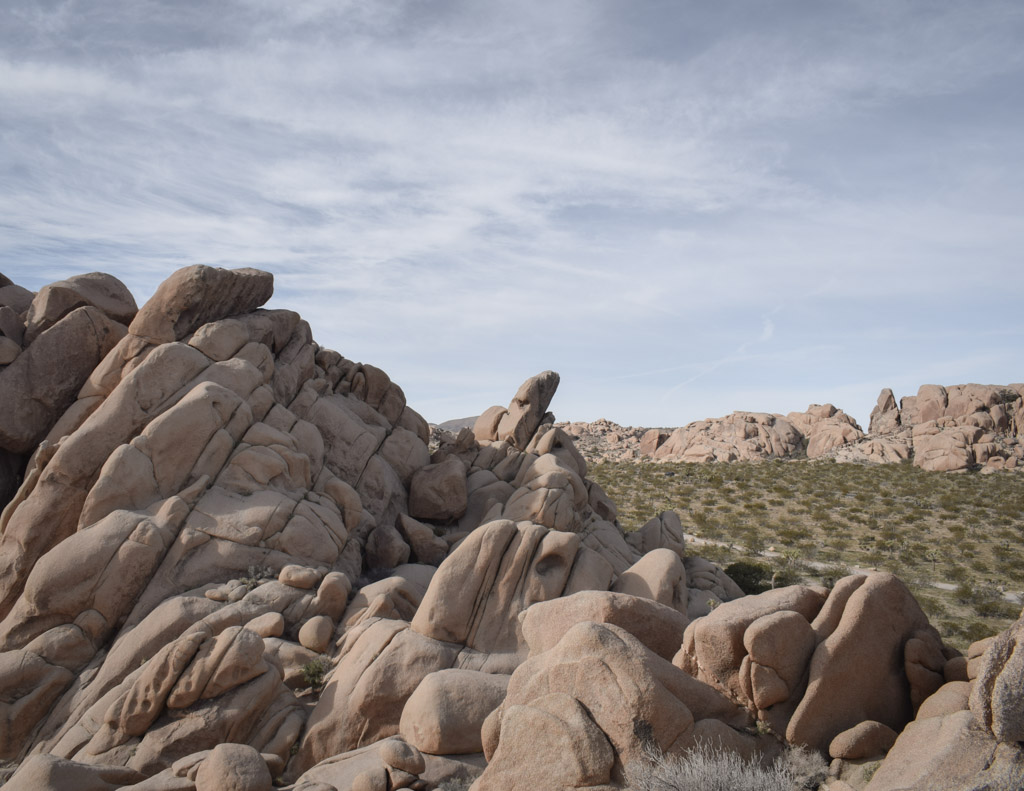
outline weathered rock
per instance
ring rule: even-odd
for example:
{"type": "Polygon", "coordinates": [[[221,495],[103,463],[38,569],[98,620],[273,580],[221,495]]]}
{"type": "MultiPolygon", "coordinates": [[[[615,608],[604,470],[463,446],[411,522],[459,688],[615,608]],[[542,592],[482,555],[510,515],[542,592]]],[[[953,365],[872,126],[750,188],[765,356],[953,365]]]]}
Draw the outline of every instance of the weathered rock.
{"type": "Polygon", "coordinates": [[[78,307],[91,306],[96,308],[110,320],[127,326],[138,312],[135,300],[123,283],[111,275],[98,272],[75,276],[44,286],[35,296],[28,310],[24,344],[29,345],[42,333],[78,307]]]}
{"type": "Polygon", "coordinates": [[[688,620],[673,608],[649,599],[608,591],[584,591],[571,595],[532,605],[520,617],[523,635],[529,646],[531,656],[542,653],[553,648],[573,625],[586,621],[613,624],[627,631],[657,655],[670,661],[681,645],[688,620]]]}
{"type": "Polygon", "coordinates": [[[508,653],[525,655],[525,646],[520,637],[519,614],[533,604],[584,590],[608,588],[612,570],[592,552],[582,547],[576,535],[550,531],[533,524],[518,525],[504,520],[485,525],[473,532],[446,560],[438,570],[412,622],[413,629],[436,640],[458,644],[486,653],[508,653]],[[455,590],[461,591],[457,597],[450,594],[455,590]]]}
{"type": "Polygon", "coordinates": [[[552,371],[546,371],[522,383],[506,413],[501,417],[496,430],[496,439],[507,442],[524,451],[541,424],[547,409],[559,383],[559,375],[552,371]]]}
{"type": "Polygon", "coordinates": [[[978,674],[971,693],[970,706],[980,724],[991,731],[999,742],[1024,742],[1024,695],[1020,692],[1024,686],[1024,619],[1020,619],[1009,629],[994,638],[985,649],[978,674]]]}
{"type": "MultiPolygon", "coordinates": [[[[638,759],[650,742],[669,753],[682,750],[694,743],[696,721],[712,718],[738,729],[749,722],[747,714],[708,686],[686,675],[647,649],[629,633],[613,625],[584,622],[571,627],[555,647],[526,661],[513,674],[505,701],[485,731],[484,747],[490,763],[478,782],[480,789],[523,787],[520,772],[533,763],[527,756],[539,746],[545,750],[545,779],[540,781],[548,787],[578,788],[610,783],[615,764],[638,759]]],[[[754,738],[737,733],[737,739],[754,743],[754,738]]]]}
{"type": "Polygon", "coordinates": [[[95,766],[59,758],[49,754],[37,754],[26,759],[11,778],[3,786],[6,791],[97,791],[110,791],[137,783],[145,779],[145,775],[123,766],[95,766]]]}
{"type": "Polygon", "coordinates": [[[677,554],[670,549],[663,548],[652,550],[641,558],[638,562],[621,574],[612,589],[617,592],[650,599],[675,609],[685,615],[687,611],[689,598],[687,588],[685,567],[677,554]]]}
{"type": "Polygon", "coordinates": [[[447,521],[458,518],[465,512],[468,500],[465,468],[458,458],[451,456],[442,462],[422,467],[413,474],[411,479],[409,499],[409,514],[415,518],[442,521],[447,521]]]}
{"type": "Polygon", "coordinates": [[[803,448],[803,435],[783,416],[763,413],[735,412],[726,417],[695,422],[675,430],[654,454],[655,460],[693,462],[753,460],[790,457],[801,452],[803,448]]]}
{"type": "Polygon", "coordinates": [[[407,742],[424,752],[438,755],[478,753],[482,751],[481,731],[485,718],[500,705],[506,694],[509,676],[457,669],[438,671],[426,676],[410,697],[403,710],[400,725],[400,733],[407,742]]]}
{"type": "Polygon", "coordinates": [[[898,734],[890,728],[882,723],[871,721],[863,721],[852,728],[837,735],[829,745],[828,752],[830,757],[851,760],[870,759],[882,756],[889,750],[897,738],[898,734]]]}
{"type": "Polygon", "coordinates": [[[873,435],[880,434],[887,434],[895,432],[901,426],[900,415],[892,389],[884,388],[879,395],[876,405],[871,412],[869,426],[869,433],[873,435]]]}
{"type": "Polygon", "coordinates": [[[266,763],[259,753],[250,746],[239,744],[222,744],[215,747],[199,765],[195,778],[195,791],[269,791],[272,787],[272,779],[266,763]]]}
{"type": "Polygon", "coordinates": [[[901,791],[905,789],[928,789],[932,791],[959,791],[963,789],[1018,788],[1024,779],[1024,761],[1020,757],[1018,749],[998,745],[985,730],[974,725],[971,712],[964,711],[941,717],[933,717],[912,722],[903,730],[864,791],[901,791]]]}
{"type": "Polygon", "coordinates": [[[933,641],[941,649],[941,642],[911,594],[898,579],[887,573],[875,573],[868,576],[849,596],[834,630],[819,642],[810,661],[807,689],[789,722],[785,737],[789,742],[825,749],[836,735],[866,720],[878,721],[898,732],[913,716],[912,685],[905,672],[904,648],[911,638],[933,641]]]}
{"type": "Polygon", "coordinates": [[[180,340],[208,322],[252,311],[264,304],[273,293],[273,276],[269,273],[251,269],[228,270],[198,265],[179,270],[161,284],[154,295],[136,315],[129,328],[131,334],[151,343],[164,343],[180,340]]]}
{"type": "MultiPolygon", "coordinates": [[[[683,644],[673,663],[698,679],[713,686],[734,699],[753,704],[748,692],[750,685],[744,678],[751,670],[743,665],[748,650],[744,643],[744,635],[749,627],[763,617],[788,610],[809,623],[819,613],[826,599],[825,589],[803,586],[793,586],[773,590],[754,596],[747,596],[718,606],[705,617],[691,622],[686,631],[683,644]]],[[[761,655],[767,668],[782,664],[776,657],[773,647],[766,645],[761,655]]],[[[787,631],[796,632],[789,624],[787,631]]],[[[760,639],[751,644],[762,643],[760,639]]]]}
{"type": "Polygon", "coordinates": [[[28,453],[43,439],[64,411],[73,403],[78,392],[101,359],[109,352],[125,333],[124,327],[112,321],[96,308],[83,307],[74,310],[54,324],[8,366],[0,371],[0,392],[4,393],[7,406],[0,415],[0,447],[18,453],[28,453]]]}

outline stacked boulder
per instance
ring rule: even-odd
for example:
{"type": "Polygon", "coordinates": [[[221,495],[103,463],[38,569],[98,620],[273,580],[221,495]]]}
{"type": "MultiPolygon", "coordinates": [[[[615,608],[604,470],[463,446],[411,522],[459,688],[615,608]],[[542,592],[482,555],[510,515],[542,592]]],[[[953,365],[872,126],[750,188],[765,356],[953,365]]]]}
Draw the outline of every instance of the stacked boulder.
{"type": "Polygon", "coordinates": [[[38,446],[60,417],[75,400],[79,390],[102,359],[123,337],[138,308],[127,288],[113,276],[101,273],[88,273],[50,284],[35,293],[15,284],[0,273],[0,390],[5,396],[5,407],[0,416],[0,505],[5,505],[17,490],[30,453],[38,446]]]}
{"type": "Polygon", "coordinates": [[[864,435],[854,419],[831,404],[819,405],[813,404],[804,412],[792,412],[785,416],[767,413],[735,412],[725,417],[693,422],[668,434],[652,429],[641,437],[641,452],[659,461],[701,462],[724,461],[755,461],[784,458],[819,458],[839,447],[860,440],[864,435]]]}
{"type": "Polygon", "coordinates": [[[191,267],[173,274],[140,311],[113,277],[90,275],[51,285],[34,295],[5,282],[4,338],[17,337],[18,352],[0,374],[9,403],[45,402],[45,413],[15,413],[0,431],[17,466],[0,539],[0,755],[21,765],[11,788],[80,781],[132,788],[199,787],[230,761],[216,751],[221,744],[246,745],[274,777],[378,787],[418,787],[455,772],[479,774],[484,763],[483,722],[503,701],[510,676],[531,654],[520,617],[533,605],[592,591],[615,603],[607,619],[646,603],[681,636],[689,617],[742,593],[715,565],[686,556],[678,517],[664,513],[627,540],[603,491],[586,477],[586,462],[547,411],[559,377],[551,371],[527,381],[507,408],[497,408],[431,454],[427,425],[384,372],[315,345],[307,324],[292,311],[260,309],[272,294],[272,276],[258,271],[191,267]],[[440,757],[465,753],[481,756],[461,761],[440,757]]]}
{"type": "Polygon", "coordinates": [[[922,469],[937,471],[959,471],[979,467],[985,472],[1015,468],[1024,464],[1024,445],[1020,440],[1024,427],[1024,384],[1011,384],[1006,386],[968,384],[951,386],[922,385],[916,396],[903,397],[898,408],[891,389],[883,390],[871,415],[870,432],[877,442],[902,454],[913,455],[914,464],[922,469]]]}
{"type": "MultiPolygon", "coordinates": [[[[885,574],[845,578],[832,590],[798,585],[747,598],[715,564],[689,555],[677,515],[665,511],[627,537],[617,522],[615,505],[587,475],[587,463],[548,410],[559,376],[549,370],[525,382],[507,407],[495,407],[430,451],[428,425],[384,372],[317,346],[306,323],[292,311],[261,309],[273,292],[267,272],[191,267],[173,274],[141,310],[118,314],[100,298],[78,307],[66,284],[35,296],[15,314],[27,342],[1,378],[78,311],[109,328],[108,348],[84,375],[69,365],[61,397],[10,447],[25,469],[0,522],[0,749],[5,791],[79,789],[151,791],[267,791],[274,784],[298,791],[381,791],[437,788],[458,782],[485,789],[624,789],[630,765],[656,750],[677,755],[710,740],[732,751],[769,760],[788,743],[804,744],[846,763],[904,749],[905,724],[929,712],[954,717],[968,705],[980,720],[971,727],[1007,767],[1019,758],[1017,631],[961,658],[944,646],[903,584],[885,574]]],[[[848,422],[830,407],[807,420],[841,434],[848,422]]],[[[36,386],[38,362],[0,382],[5,387],[36,386]]],[[[750,441],[772,444],[786,433],[754,420],[750,441]]]]}

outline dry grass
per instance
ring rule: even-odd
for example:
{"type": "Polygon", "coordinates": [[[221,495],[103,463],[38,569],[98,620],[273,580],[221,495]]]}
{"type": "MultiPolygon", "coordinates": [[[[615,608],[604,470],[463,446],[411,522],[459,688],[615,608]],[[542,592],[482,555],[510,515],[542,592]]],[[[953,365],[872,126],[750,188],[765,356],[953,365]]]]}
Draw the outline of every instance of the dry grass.
{"type": "Polygon", "coordinates": [[[930,473],[909,465],[861,466],[822,461],[779,461],[775,462],[712,464],[604,462],[592,465],[589,475],[603,487],[619,507],[620,522],[629,531],[664,509],[677,510],[687,531],[711,543],[693,551],[725,566],[738,560],[764,563],[784,578],[830,583],[853,568],[888,570],[904,579],[945,639],[962,650],[971,642],[1005,629],[1019,614],[1020,603],[1007,601],[1003,594],[1024,595],[1024,473],[1004,472],[991,475],[930,473]],[[951,590],[936,588],[934,582],[946,584],[951,590]]]}
{"type": "Polygon", "coordinates": [[[827,776],[827,764],[818,754],[793,747],[772,764],[764,766],[754,761],[748,761],[729,751],[714,748],[708,745],[699,745],[682,756],[667,757],[652,749],[645,759],[627,767],[628,791],[802,791],[806,789],[817,789],[827,776]]]}

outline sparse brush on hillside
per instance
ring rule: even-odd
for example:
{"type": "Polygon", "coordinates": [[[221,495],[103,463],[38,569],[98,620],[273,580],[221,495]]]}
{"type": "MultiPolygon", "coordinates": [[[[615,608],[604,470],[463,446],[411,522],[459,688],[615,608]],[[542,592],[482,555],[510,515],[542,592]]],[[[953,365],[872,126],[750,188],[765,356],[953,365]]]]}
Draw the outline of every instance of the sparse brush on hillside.
{"type": "Polygon", "coordinates": [[[1024,592],[1024,472],[1003,472],[990,475],[929,472],[904,464],[868,466],[819,461],[774,461],[707,464],[603,462],[591,465],[590,474],[618,505],[620,522],[626,530],[635,529],[662,510],[677,510],[685,530],[698,538],[693,553],[723,565],[747,594],[804,581],[829,585],[850,571],[876,569],[893,572],[906,582],[946,641],[963,650],[973,641],[999,632],[1018,617],[1024,592]]]}
{"type": "Polygon", "coordinates": [[[744,759],[735,753],[705,744],[701,744],[683,756],[665,756],[653,749],[644,759],[627,766],[628,791],[813,791],[827,778],[827,764],[818,754],[792,747],[771,765],[763,766],[755,761],[744,759]]]}

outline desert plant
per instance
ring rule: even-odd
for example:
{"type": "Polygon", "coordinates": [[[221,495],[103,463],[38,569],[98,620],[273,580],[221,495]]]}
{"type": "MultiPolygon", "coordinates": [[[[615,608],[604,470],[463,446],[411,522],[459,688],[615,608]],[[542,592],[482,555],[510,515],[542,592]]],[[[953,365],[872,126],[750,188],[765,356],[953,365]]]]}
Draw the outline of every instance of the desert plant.
{"type": "Polygon", "coordinates": [[[436,787],[436,791],[468,791],[475,779],[462,775],[449,778],[436,787]]]}
{"type": "Polygon", "coordinates": [[[326,673],[330,668],[330,662],[324,657],[317,657],[303,665],[301,669],[303,680],[307,686],[316,691],[322,689],[324,682],[326,673]]]}
{"type": "Polygon", "coordinates": [[[771,587],[772,571],[768,564],[748,561],[738,561],[725,568],[725,572],[740,588],[745,594],[755,594],[764,592],[771,587]]]}
{"type": "Polygon", "coordinates": [[[766,767],[743,758],[735,753],[706,744],[699,744],[683,756],[665,756],[652,747],[643,758],[625,767],[629,791],[793,791],[805,787],[789,767],[780,761],[766,767]]]}
{"type": "Polygon", "coordinates": [[[277,573],[272,567],[266,566],[258,566],[250,565],[247,570],[247,575],[240,580],[249,591],[253,590],[264,582],[276,579],[277,573]]]}

